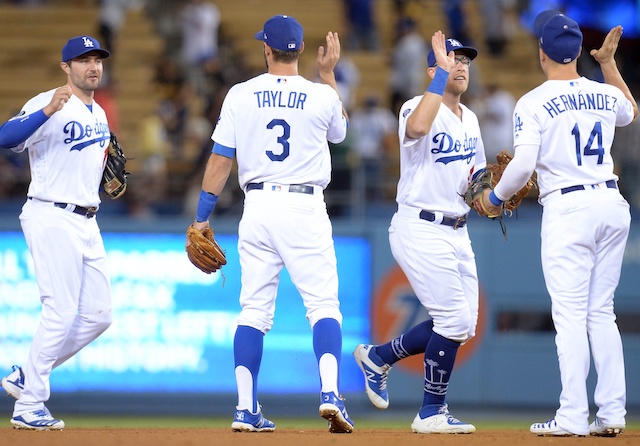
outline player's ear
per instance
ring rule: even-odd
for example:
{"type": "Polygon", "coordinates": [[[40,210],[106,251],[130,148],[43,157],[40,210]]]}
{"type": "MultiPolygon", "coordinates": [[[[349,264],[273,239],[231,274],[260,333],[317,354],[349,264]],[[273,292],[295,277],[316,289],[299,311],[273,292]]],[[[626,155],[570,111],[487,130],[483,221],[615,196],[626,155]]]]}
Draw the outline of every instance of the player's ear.
{"type": "Polygon", "coordinates": [[[304,40],[301,44],[300,50],[300,54],[304,51],[305,47],[304,40]]]}
{"type": "Polygon", "coordinates": [[[428,76],[432,79],[434,79],[437,67],[437,66],[433,67],[429,67],[427,68],[427,72],[428,76]]]}
{"type": "Polygon", "coordinates": [[[64,61],[59,63],[63,71],[67,74],[71,73],[70,72],[70,68],[68,63],[64,61]]]}

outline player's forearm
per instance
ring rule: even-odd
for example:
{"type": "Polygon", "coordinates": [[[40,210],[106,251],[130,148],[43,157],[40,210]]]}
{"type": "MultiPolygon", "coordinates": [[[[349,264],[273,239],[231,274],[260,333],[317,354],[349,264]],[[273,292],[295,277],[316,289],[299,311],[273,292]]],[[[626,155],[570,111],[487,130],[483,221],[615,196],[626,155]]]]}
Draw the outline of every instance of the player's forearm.
{"type": "Polygon", "coordinates": [[[628,86],[624,80],[616,64],[615,60],[609,61],[611,62],[600,64],[605,82],[620,89],[628,100],[632,103],[634,110],[634,120],[638,115],[638,106],[628,86]]]}
{"type": "MultiPolygon", "coordinates": [[[[331,86],[337,93],[339,98],[341,99],[339,90],[338,89],[337,82],[333,70],[327,71],[319,70],[319,78],[322,83],[331,86]]],[[[342,109],[342,113],[347,121],[349,120],[348,114],[344,107],[342,109]]]]}
{"type": "Polygon", "coordinates": [[[222,192],[230,174],[233,163],[233,159],[214,153],[213,152],[208,161],[203,178],[202,186],[202,190],[219,196],[222,192]]]}
{"type": "Polygon", "coordinates": [[[500,180],[496,186],[493,192],[500,201],[505,201],[518,192],[527,183],[536,167],[538,148],[533,145],[524,145],[516,147],[514,157],[506,168],[500,180]]]}
{"type": "Polygon", "coordinates": [[[415,139],[419,138],[427,134],[430,130],[439,110],[448,79],[449,72],[437,66],[434,76],[416,109],[407,120],[407,125],[406,132],[409,137],[415,139]]]}

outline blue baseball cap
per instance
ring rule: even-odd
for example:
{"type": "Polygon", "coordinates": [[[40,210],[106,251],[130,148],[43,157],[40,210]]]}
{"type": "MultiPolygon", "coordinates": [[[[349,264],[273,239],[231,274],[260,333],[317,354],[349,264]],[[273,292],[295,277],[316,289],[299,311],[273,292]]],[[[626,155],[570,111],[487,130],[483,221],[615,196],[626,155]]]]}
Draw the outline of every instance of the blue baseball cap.
{"type": "Polygon", "coordinates": [[[62,48],[62,61],[65,62],[93,51],[99,53],[102,58],[106,58],[110,56],[109,51],[102,49],[98,40],[86,35],[74,37],[68,40],[67,44],[62,48]]]}
{"type": "Polygon", "coordinates": [[[534,22],[534,33],[538,37],[540,46],[545,53],[554,61],[563,64],[569,63],[576,59],[580,53],[583,40],[583,35],[577,22],[557,10],[547,10],[539,13],[534,22]]]}
{"type": "MultiPolygon", "coordinates": [[[[458,40],[451,38],[446,39],[446,50],[447,54],[452,51],[461,53],[466,56],[471,60],[475,59],[478,53],[477,49],[467,46],[462,45],[458,40]]],[[[435,55],[433,49],[428,53],[428,67],[436,67],[436,60],[435,55]]]]}
{"type": "Polygon", "coordinates": [[[263,41],[268,45],[273,48],[284,51],[295,51],[301,48],[303,40],[303,29],[299,22],[293,17],[285,15],[276,15],[267,20],[262,30],[255,34],[255,39],[263,41]]]}

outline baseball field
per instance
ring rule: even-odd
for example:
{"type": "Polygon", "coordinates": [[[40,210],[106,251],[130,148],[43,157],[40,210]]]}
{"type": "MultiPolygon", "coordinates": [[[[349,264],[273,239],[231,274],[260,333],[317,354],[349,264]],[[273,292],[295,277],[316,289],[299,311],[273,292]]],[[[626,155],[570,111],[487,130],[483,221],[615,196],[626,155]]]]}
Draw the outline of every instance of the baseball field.
{"type": "Polygon", "coordinates": [[[507,445],[603,445],[640,445],[640,423],[636,422],[629,425],[624,433],[614,438],[591,437],[577,438],[552,438],[535,436],[528,431],[528,421],[517,421],[499,422],[495,421],[475,422],[477,429],[476,433],[465,435],[420,435],[411,433],[409,426],[411,420],[392,420],[374,419],[357,421],[355,431],[351,434],[329,434],[322,419],[276,419],[277,429],[275,433],[232,433],[229,419],[157,417],[63,417],[68,427],[62,431],[39,432],[19,431],[11,428],[7,420],[0,429],[0,445],[23,446],[199,446],[224,445],[243,446],[247,445],[276,446],[321,446],[333,445],[366,446],[423,445],[435,440],[439,446],[454,445],[494,446],[507,445]]]}

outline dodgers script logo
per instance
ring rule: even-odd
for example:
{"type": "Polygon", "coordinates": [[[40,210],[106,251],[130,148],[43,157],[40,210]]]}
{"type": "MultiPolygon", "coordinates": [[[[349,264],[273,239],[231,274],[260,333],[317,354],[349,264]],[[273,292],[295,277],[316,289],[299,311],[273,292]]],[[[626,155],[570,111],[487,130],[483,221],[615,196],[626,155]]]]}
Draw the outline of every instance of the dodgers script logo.
{"type": "Polygon", "coordinates": [[[108,125],[102,122],[96,122],[94,126],[84,125],[76,121],[72,121],[63,126],[63,132],[68,136],[63,140],[65,144],[72,144],[70,150],[81,150],[96,143],[99,143],[101,148],[105,146],[105,142],[110,140],[110,133],[108,125]]]}
{"type": "Polygon", "coordinates": [[[465,133],[465,137],[463,141],[458,140],[454,140],[452,136],[444,132],[441,132],[434,135],[432,139],[433,144],[434,143],[438,145],[431,147],[431,154],[445,154],[446,156],[439,157],[434,161],[440,162],[446,165],[451,162],[465,160],[469,165],[475,155],[478,138],[469,138],[465,133]]]}

